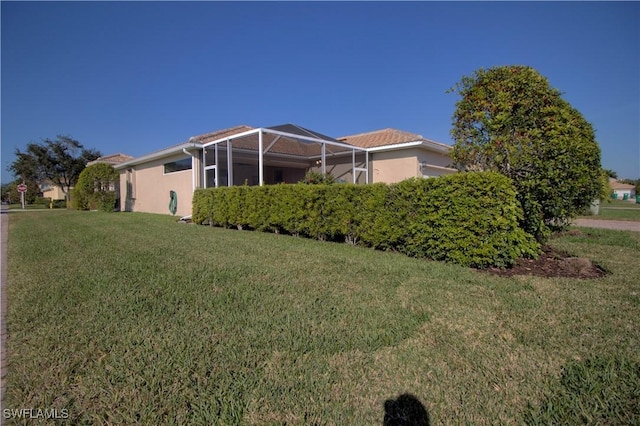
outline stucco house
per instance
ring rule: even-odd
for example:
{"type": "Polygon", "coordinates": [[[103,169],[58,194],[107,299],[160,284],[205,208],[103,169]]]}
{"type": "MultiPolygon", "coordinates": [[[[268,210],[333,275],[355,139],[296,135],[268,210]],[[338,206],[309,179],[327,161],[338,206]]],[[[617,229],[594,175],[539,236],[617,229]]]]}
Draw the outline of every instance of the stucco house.
{"type": "Polygon", "coordinates": [[[241,125],[193,137],[185,142],[114,165],[120,174],[121,210],[157,213],[167,213],[171,190],[177,194],[177,215],[190,215],[193,191],[198,188],[239,185],[257,185],[299,182],[309,170],[330,173],[342,182],[361,184],[380,182],[393,183],[411,177],[429,177],[455,173],[449,156],[450,146],[427,139],[419,135],[395,129],[386,129],[335,138],[292,124],[257,128],[241,125]]]}
{"type": "Polygon", "coordinates": [[[635,200],[636,194],[634,185],[623,183],[616,180],[612,178],[609,179],[610,186],[613,192],[612,198],[624,200],[635,200]]]}
{"type": "Polygon", "coordinates": [[[60,186],[53,183],[49,181],[45,181],[39,185],[40,189],[42,193],[42,197],[47,198],[51,200],[65,200],[65,194],[60,186]]]}

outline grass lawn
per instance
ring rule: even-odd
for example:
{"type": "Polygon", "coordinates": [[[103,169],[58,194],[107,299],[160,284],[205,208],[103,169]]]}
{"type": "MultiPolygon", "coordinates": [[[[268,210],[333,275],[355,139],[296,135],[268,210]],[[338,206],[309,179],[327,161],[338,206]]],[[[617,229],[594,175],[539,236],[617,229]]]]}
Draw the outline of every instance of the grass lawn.
{"type": "MultiPolygon", "coordinates": [[[[49,207],[42,204],[26,204],[25,206],[25,210],[35,210],[46,209],[49,207]]],[[[22,205],[20,204],[10,204],[8,209],[15,210],[20,210],[22,209],[22,205]]]]}
{"type": "Polygon", "coordinates": [[[589,281],[529,277],[501,278],[465,268],[349,246],[279,235],[179,224],[167,216],[127,213],[80,212],[61,210],[46,214],[28,213],[10,214],[8,265],[8,341],[9,363],[5,408],[67,409],[72,424],[382,424],[386,401],[408,392],[421,400],[433,424],[607,423],[640,424],[638,393],[640,386],[640,233],[593,230],[552,240],[555,247],[592,259],[611,273],[605,278],[589,281]]]}
{"type": "Polygon", "coordinates": [[[617,200],[612,200],[601,202],[599,214],[595,216],[589,215],[580,217],[590,219],[611,220],[640,221],[640,204],[632,202],[617,200]]]}

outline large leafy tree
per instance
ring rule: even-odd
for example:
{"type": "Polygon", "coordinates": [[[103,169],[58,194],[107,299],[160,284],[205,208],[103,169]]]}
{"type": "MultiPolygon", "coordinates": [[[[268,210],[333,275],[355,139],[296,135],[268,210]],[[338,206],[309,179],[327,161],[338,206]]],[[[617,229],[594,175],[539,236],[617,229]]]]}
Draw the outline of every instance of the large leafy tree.
{"type": "Polygon", "coordinates": [[[16,149],[16,160],[8,167],[14,176],[23,180],[40,183],[49,182],[60,187],[68,199],[70,188],[76,184],[80,174],[88,162],[96,159],[101,156],[101,152],[91,149],[85,149],[82,144],[68,136],[59,135],[54,139],[45,139],[40,143],[28,143],[25,152],[16,149]]]}
{"type": "Polygon", "coordinates": [[[572,218],[598,198],[602,190],[600,151],[592,127],[577,110],[564,100],[558,90],[550,86],[549,81],[530,66],[501,66],[476,71],[470,76],[465,76],[452,90],[460,95],[453,118],[452,135],[455,141],[452,156],[457,168],[464,170],[488,170],[497,171],[511,178],[518,192],[518,197],[524,212],[522,227],[543,242],[552,230],[566,226],[572,218]]]}

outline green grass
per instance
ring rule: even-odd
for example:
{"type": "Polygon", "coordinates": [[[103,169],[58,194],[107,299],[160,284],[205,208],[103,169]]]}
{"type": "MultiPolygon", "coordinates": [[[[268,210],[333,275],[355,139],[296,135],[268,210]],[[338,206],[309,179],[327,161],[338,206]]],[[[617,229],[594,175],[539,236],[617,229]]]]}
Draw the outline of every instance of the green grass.
{"type": "Polygon", "coordinates": [[[580,216],[583,218],[605,220],[640,221],[640,204],[636,204],[631,202],[618,200],[610,200],[610,202],[605,201],[601,203],[600,207],[599,214],[595,216],[590,215],[580,216]]]}
{"type": "Polygon", "coordinates": [[[601,206],[608,207],[618,207],[631,208],[640,209],[640,204],[635,203],[635,201],[634,201],[612,200],[602,201],[601,206]]]}
{"type": "Polygon", "coordinates": [[[423,403],[433,424],[489,424],[548,423],[558,419],[580,422],[583,416],[616,424],[622,419],[639,424],[637,375],[624,373],[638,371],[640,339],[640,233],[595,230],[553,239],[553,246],[589,257],[611,273],[606,278],[588,281],[526,277],[501,278],[453,265],[412,259],[396,254],[280,235],[177,224],[174,218],[158,215],[62,211],[9,214],[8,298],[9,364],[5,408],[26,407],[68,409],[71,424],[381,424],[385,401],[410,392],[423,403]],[[586,383],[604,391],[577,395],[580,388],[566,382],[586,383]]]}
{"type": "MultiPolygon", "coordinates": [[[[35,210],[44,209],[48,208],[48,206],[41,204],[26,204],[25,206],[25,210],[29,209],[30,210],[35,210]]],[[[20,204],[10,204],[8,209],[15,210],[20,210],[22,209],[22,205],[20,204]]]]}

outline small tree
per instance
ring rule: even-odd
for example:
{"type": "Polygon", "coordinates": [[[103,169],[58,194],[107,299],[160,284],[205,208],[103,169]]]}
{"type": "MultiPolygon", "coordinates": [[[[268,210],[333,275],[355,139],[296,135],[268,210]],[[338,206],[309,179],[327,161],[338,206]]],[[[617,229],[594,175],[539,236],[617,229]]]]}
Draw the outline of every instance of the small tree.
{"type": "Polygon", "coordinates": [[[74,207],[80,210],[87,210],[91,208],[96,208],[102,211],[113,211],[116,199],[116,193],[115,189],[118,184],[118,173],[111,165],[104,163],[98,163],[85,168],[80,175],[77,184],[73,190],[74,207]]]}
{"type": "Polygon", "coordinates": [[[520,226],[543,242],[552,230],[561,228],[598,198],[602,190],[600,152],[592,127],[579,112],[561,97],[561,93],[550,86],[548,80],[532,68],[525,66],[502,66],[477,71],[471,76],[465,76],[452,90],[460,95],[453,118],[452,135],[455,141],[452,156],[457,167],[464,170],[491,170],[500,172],[513,180],[525,215],[520,226]]]}

